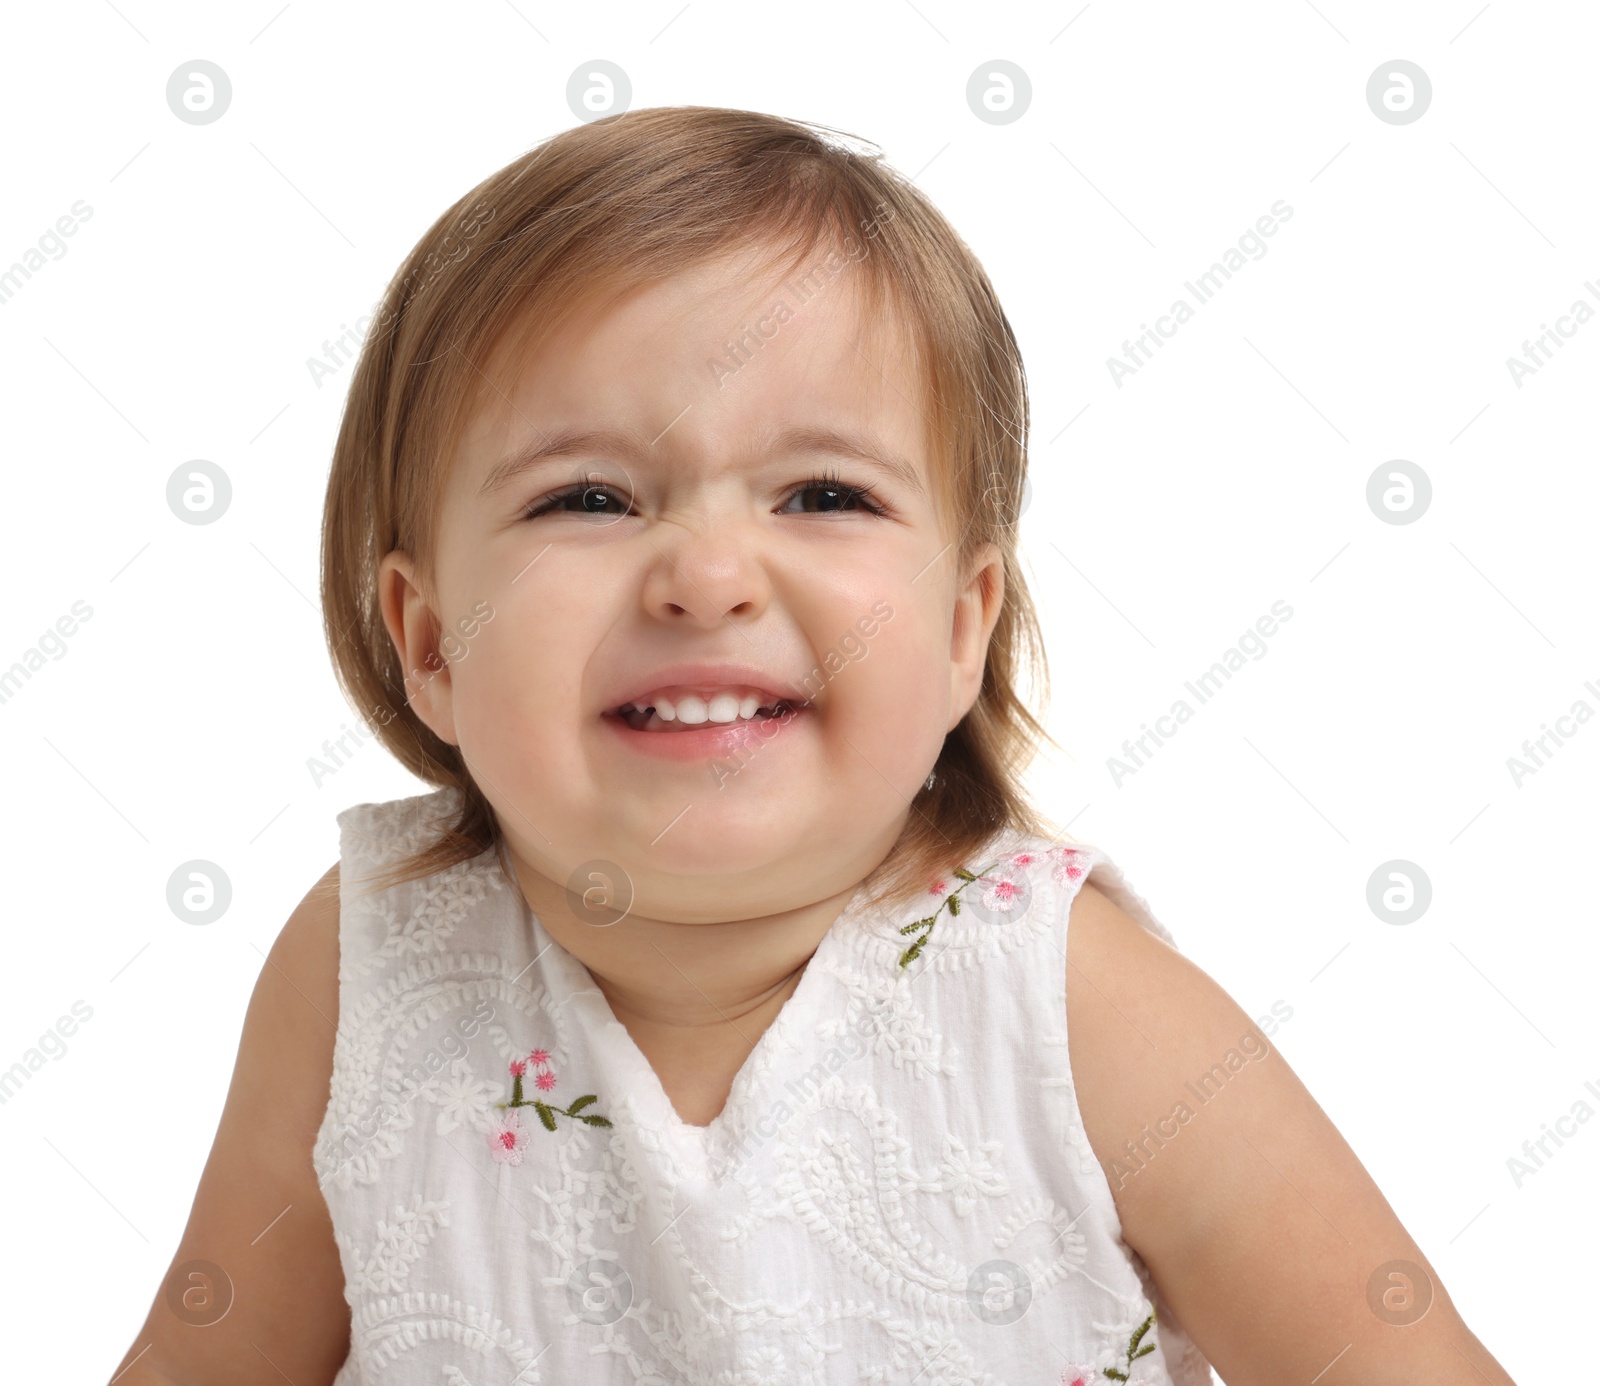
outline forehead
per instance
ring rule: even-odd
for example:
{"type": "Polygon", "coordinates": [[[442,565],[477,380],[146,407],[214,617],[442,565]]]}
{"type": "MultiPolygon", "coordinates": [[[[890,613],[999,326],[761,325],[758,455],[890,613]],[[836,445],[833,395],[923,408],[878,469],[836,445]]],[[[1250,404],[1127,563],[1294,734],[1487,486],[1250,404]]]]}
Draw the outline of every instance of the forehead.
{"type": "Polygon", "coordinates": [[[531,319],[509,334],[488,365],[458,456],[457,482],[476,491],[511,451],[564,429],[611,428],[631,432],[679,461],[724,465],[741,449],[792,428],[829,427],[870,436],[912,462],[927,489],[932,489],[926,395],[912,333],[899,317],[893,294],[884,295],[881,312],[872,312],[863,263],[821,245],[797,261],[768,250],[740,249],[622,294],[593,295],[575,304],[552,330],[541,331],[531,319]]]}

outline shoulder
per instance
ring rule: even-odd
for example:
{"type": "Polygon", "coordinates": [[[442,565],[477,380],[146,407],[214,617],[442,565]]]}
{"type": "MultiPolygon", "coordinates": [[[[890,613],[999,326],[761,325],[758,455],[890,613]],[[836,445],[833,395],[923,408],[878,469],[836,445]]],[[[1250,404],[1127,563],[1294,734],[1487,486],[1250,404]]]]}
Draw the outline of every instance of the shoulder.
{"type": "Polygon", "coordinates": [[[1084,1131],[1107,1177],[1126,1241],[1150,1269],[1172,1311],[1227,1380],[1288,1380],[1305,1369],[1308,1343],[1324,1340],[1332,1320],[1348,1340],[1350,1370],[1365,1379],[1458,1379],[1462,1345],[1471,1343],[1482,1380],[1510,1386],[1510,1380],[1468,1332],[1432,1266],[1341,1134],[1283,1057],[1221,986],[1155,931],[1160,928],[1114,868],[1082,881],[1068,908],[1066,981],[1069,1058],[1084,1131]],[[1422,1305],[1415,1318],[1381,1318],[1371,1307],[1381,1291],[1384,1304],[1422,1305]],[[1402,1336],[1391,1325],[1416,1322],[1424,1310],[1427,1317],[1402,1336]]]}
{"type": "Polygon", "coordinates": [[[1070,902],[1066,949],[1066,994],[1070,1063],[1084,1131],[1107,1176],[1130,1246],[1148,1246],[1189,1224],[1199,1225],[1206,1215],[1205,1188],[1192,1185],[1205,1163],[1204,1136],[1157,1169],[1154,1159],[1162,1126],[1201,1104],[1184,1084],[1230,1055],[1264,1059],[1274,1053],[1249,1016],[1217,982],[1169,942],[1141,923],[1092,878],[1083,881],[1070,902]]]}
{"type": "Polygon", "coordinates": [[[340,920],[340,867],[336,862],[308,891],[286,921],[267,956],[262,975],[273,969],[299,992],[306,1001],[336,1021],[338,998],[339,930],[340,920]]]}
{"type": "Polygon", "coordinates": [[[336,861],[308,890],[289,917],[280,935],[280,942],[286,942],[289,948],[303,947],[331,931],[336,938],[341,888],[341,866],[336,861]]]}
{"type": "Polygon", "coordinates": [[[269,1066],[295,1081],[282,1092],[292,1109],[293,1147],[280,1152],[285,1161],[298,1162],[307,1154],[326,1105],[339,1015],[340,910],[340,871],[337,863],[312,886],[290,914],[265,959],[248,1009],[240,1055],[240,1066],[269,1066]]]}

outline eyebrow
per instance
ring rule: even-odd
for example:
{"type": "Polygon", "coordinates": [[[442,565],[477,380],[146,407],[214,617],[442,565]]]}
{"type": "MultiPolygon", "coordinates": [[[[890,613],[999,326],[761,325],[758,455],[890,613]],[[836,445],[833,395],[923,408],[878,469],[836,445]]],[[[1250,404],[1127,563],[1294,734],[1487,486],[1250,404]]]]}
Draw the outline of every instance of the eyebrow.
{"type": "MultiPolygon", "coordinates": [[[[516,448],[493,467],[479,489],[480,498],[496,495],[518,477],[540,463],[595,452],[608,452],[636,462],[651,458],[652,444],[631,433],[605,429],[564,429],[516,448]]],[[[829,427],[805,425],[787,428],[766,439],[765,453],[820,453],[848,457],[877,469],[919,495],[926,496],[926,490],[915,466],[902,456],[879,446],[869,435],[829,427]]]]}

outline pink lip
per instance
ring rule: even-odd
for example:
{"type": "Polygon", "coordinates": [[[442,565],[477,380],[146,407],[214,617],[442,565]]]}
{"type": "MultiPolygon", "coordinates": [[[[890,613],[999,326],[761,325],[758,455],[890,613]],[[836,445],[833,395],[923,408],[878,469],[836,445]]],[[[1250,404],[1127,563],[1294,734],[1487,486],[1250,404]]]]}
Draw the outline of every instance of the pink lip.
{"type": "Polygon", "coordinates": [[[746,722],[705,725],[693,731],[636,731],[620,717],[608,714],[600,718],[630,749],[668,760],[683,762],[704,760],[710,758],[746,758],[785,738],[796,724],[813,716],[808,708],[797,707],[773,717],[746,722]]]}

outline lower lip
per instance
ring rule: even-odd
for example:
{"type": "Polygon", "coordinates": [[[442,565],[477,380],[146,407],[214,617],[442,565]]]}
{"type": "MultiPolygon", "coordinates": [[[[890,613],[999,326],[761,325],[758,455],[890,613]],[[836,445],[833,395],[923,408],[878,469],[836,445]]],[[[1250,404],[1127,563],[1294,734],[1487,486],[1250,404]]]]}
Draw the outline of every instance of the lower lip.
{"type": "Polygon", "coordinates": [[[706,724],[695,731],[655,732],[634,730],[620,717],[606,714],[602,718],[628,748],[663,759],[684,762],[749,755],[785,737],[796,723],[810,716],[809,709],[792,709],[787,713],[769,718],[725,724],[706,724]]]}

